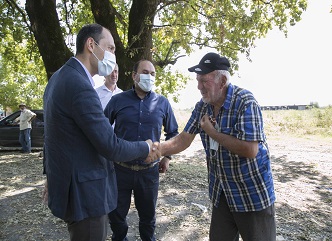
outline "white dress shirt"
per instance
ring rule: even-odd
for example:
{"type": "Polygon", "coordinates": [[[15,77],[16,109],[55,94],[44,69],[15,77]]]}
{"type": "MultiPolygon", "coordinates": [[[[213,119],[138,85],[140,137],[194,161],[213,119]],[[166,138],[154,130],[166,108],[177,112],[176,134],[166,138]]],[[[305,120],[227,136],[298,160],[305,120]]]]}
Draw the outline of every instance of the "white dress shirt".
{"type": "Polygon", "coordinates": [[[124,91],[116,86],[114,90],[114,91],[109,90],[105,85],[104,83],[103,85],[95,89],[98,95],[101,102],[101,103],[103,110],[104,110],[106,106],[112,97],[112,96],[122,92],[124,91]]]}

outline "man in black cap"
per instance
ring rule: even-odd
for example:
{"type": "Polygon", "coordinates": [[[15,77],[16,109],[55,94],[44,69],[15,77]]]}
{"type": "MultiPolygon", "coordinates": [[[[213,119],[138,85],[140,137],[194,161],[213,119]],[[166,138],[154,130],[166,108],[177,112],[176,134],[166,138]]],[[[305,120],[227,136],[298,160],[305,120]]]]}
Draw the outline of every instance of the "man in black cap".
{"type": "Polygon", "coordinates": [[[177,136],[161,144],[162,155],[170,155],[178,153],[186,149],[192,143],[196,134],[200,134],[206,154],[209,178],[209,195],[213,205],[209,236],[211,241],[228,241],[239,240],[239,234],[244,241],[250,240],[261,241],[276,241],[275,207],[274,209],[275,196],[270,161],[270,155],[263,127],[263,120],[261,110],[252,93],[230,83],[229,63],[228,59],[215,53],[208,53],[201,60],[198,65],[192,67],[187,70],[197,73],[198,88],[201,92],[202,98],[196,105],[188,122],[185,127],[184,131],[177,136]]]}
{"type": "Polygon", "coordinates": [[[21,153],[30,153],[31,151],[31,137],[30,135],[32,127],[31,123],[32,121],[36,116],[37,115],[33,112],[27,109],[25,104],[24,103],[20,103],[22,104],[19,104],[19,109],[20,107],[21,113],[19,119],[20,132],[19,133],[19,141],[22,147],[21,153]]]}

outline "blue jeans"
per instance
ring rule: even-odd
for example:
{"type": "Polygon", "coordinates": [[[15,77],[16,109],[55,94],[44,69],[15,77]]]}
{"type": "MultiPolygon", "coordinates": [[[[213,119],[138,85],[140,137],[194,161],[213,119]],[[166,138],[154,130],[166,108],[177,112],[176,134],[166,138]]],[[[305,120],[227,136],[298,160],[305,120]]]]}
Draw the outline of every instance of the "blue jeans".
{"type": "Polygon", "coordinates": [[[22,151],[25,152],[30,153],[31,151],[31,138],[30,136],[31,128],[26,128],[28,129],[20,130],[19,137],[19,141],[22,147],[22,151]]]}
{"type": "Polygon", "coordinates": [[[138,171],[134,171],[122,166],[115,164],[115,169],[117,178],[118,192],[118,199],[117,208],[109,214],[110,225],[113,232],[112,237],[112,241],[122,241],[127,240],[128,225],[126,221],[126,217],[130,208],[132,191],[133,192],[135,205],[139,216],[139,230],[142,241],[155,241],[155,237],[154,233],[156,220],[155,213],[159,184],[159,171],[158,165],[148,169],[138,171]]]}

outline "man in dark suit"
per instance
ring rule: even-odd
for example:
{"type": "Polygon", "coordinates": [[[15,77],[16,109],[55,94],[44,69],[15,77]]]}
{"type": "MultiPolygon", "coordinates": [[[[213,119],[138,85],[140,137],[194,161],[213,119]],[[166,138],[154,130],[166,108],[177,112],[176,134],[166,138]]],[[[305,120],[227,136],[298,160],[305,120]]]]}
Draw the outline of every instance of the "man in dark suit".
{"type": "Polygon", "coordinates": [[[100,101],[96,92],[93,87],[94,83],[92,77],[96,74],[107,76],[112,72],[116,63],[114,53],[115,47],[113,38],[109,30],[97,24],[91,24],[83,27],[78,33],[76,43],[76,56],[72,58],[50,78],[44,94],[45,142],[45,170],[47,178],[46,190],[48,191],[48,205],[54,215],[62,219],[67,223],[70,239],[82,241],[87,240],[92,241],[105,240],[107,235],[107,214],[116,208],[117,200],[117,187],[114,169],[113,161],[129,161],[140,158],[149,163],[159,158],[160,154],[157,142],[152,144],[152,140],[134,142],[130,142],[117,138],[108,120],[104,115],[100,101]]]}

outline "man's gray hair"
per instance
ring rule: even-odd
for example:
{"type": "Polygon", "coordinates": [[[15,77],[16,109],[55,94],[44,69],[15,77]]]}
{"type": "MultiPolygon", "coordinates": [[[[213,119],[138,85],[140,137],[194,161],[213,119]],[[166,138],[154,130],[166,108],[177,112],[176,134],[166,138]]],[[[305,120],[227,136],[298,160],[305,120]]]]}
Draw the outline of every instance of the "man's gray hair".
{"type": "Polygon", "coordinates": [[[222,76],[225,76],[226,78],[226,86],[228,86],[231,76],[229,71],[225,70],[216,70],[215,78],[216,82],[219,78],[220,80],[222,76]]]}

